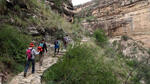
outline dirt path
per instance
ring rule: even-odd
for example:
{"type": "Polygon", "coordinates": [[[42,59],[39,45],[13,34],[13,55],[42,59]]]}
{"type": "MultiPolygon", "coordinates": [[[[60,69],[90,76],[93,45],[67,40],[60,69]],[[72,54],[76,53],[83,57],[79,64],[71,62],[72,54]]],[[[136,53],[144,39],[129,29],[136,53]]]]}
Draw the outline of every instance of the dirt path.
{"type": "Polygon", "coordinates": [[[59,57],[63,55],[65,53],[62,51],[61,50],[60,54],[57,55],[57,57],[52,57],[52,54],[48,56],[45,56],[44,61],[43,59],[43,64],[40,68],[39,65],[39,63],[36,63],[35,68],[35,73],[33,74],[31,74],[31,69],[28,70],[28,73],[26,78],[24,77],[23,76],[23,72],[22,72],[12,79],[9,84],[41,84],[41,77],[44,71],[57,62],[58,58],[59,57]]]}

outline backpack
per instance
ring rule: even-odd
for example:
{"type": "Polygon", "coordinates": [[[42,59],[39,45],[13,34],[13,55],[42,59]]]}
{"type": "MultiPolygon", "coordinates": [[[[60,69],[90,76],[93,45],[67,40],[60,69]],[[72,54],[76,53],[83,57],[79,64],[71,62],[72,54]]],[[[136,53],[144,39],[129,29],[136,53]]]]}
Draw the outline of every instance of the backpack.
{"type": "Polygon", "coordinates": [[[30,59],[32,58],[32,49],[28,49],[26,52],[27,58],[30,59]]]}
{"type": "Polygon", "coordinates": [[[43,49],[44,43],[40,43],[39,47],[40,45],[43,49]]]}
{"type": "Polygon", "coordinates": [[[41,51],[39,52],[43,51],[42,47],[40,45],[38,48],[38,51],[41,51]]]}

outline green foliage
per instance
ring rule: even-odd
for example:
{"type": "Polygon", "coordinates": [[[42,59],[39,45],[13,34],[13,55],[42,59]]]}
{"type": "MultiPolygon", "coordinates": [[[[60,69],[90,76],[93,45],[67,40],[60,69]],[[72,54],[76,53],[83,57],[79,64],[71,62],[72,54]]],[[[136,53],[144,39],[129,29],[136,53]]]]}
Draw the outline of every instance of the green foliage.
{"type": "Polygon", "coordinates": [[[97,62],[97,58],[95,59],[96,52],[94,48],[90,48],[86,46],[80,45],[79,46],[75,46],[74,48],[69,50],[62,59],[59,60],[57,64],[54,65],[45,72],[43,76],[43,80],[47,83],[45,84],[119,84],[116,78],[113,74],[112,71],[111,66],[109,66],[104,64],[102,59],[99,59],[97,62]]]}
{"type": "Polygon", "coordinates": [[[24,2],[28,4],[26,5],[31,8],[34,8],[39,7],[40,4],[39,4],[38,0],[27,0],[29,1],[24,0],[27,2],[24,2]]]}
{"type": "Polygon", "coordinates": [[[65,0],[54,0],[54,4],[58,7],[60,7],[65,0]]]}
{"type": "Polygon", "coordinates": [[[63,6],[62,5],[63,3],[69,1],[67,0],[53,0],[56,8],[58,9],[61,14],[63,11],[63,7],[62,9],[63,6]]]}
{"type": "Polygon", "coordinates": [[[13,0],[11,1],[17,3],[15,4],[19,6],[20,5],[26,5],[28,9],[29,8],[35,8],[39,7],[39,3],[38,0],[13,0]]]}
{"type": "Polygon", "coordinates": [[[26,59],[25,53],[25,49],[26,49],[28,44],[30,40],[28,36],[22,34],[16,30],[17,29],[12,26],[8,25],[5,24],[5,25],[0,26],[0,46],[1,44],[0,53],[0,62],[4,63],[5,64],[7,65],[5,66],[10,68],[10,70],[16,71],[14,72],[18,71],[19,68],[20,70],[19,69],[20,72],[21,70],[23,69],[16,66],[21,66],[19,67],[23,66],[20,64],[24,64],[26,59]]]}
{"type": "Polygon", "coordinates": [[[23,20],[21,20],[23,19],[17,16],[13,16],[15,22],[14,23],[15,25],[25,27],[27,26],[27,22],[23,20]]]}
{"type": "Polygon", "coordinates": [[[107,37],[104,32],[105,31],[99,29],[94,32],[94,36],[99,44],[101,45],[102,44],[106,44],[107,42],[107,37]]]}
{"type": "Polygon", "coordinates": [[[132,80],[134,84],[142,84],[140,82],[141,80],[145,82],[145,84],[149,84],[150,82],[150,65],[149,64],[142,63],[138,64],[139,65],[135,68],[137,68],[136,73],[137,74],[130,79],[132,80]]]}
{"type": "Polygon", "coordinates": [[[19,11],[20,9],[19,5],[15,5],[14,8],[15,10],[19,11]]]}
{"type": "Polygon", "coordinates": [[[134,69],[137,65],[139,63],[135,60],[126,60],[127,65],[131,66],[129,67],[134,67],[134,69]]]}
{"type": "Polygon", "coordinates": [[[124,35],[120,38],[123,40],[126,41],[130,38],[128,36],[124,35]]]}
{"type": "Polygon", "coordinates": [[[150,65],[148,64],[142,64],[141,68],[140,69],[139,68],[140,72],[138,75],[140,78],[140,76],[143,77],[146,83],[146,84],[150,83],[150,65]]]}

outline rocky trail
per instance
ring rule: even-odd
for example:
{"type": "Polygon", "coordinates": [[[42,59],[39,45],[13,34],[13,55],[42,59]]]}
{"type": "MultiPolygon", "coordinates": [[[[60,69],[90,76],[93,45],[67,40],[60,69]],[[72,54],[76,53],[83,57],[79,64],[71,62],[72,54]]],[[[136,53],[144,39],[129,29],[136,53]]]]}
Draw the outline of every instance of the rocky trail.
{"type": "Polygon", "coordinates": [[[40,68],[39,63],[36,63],[35,68],[35,73],[33,74],[31,74],[31,69],[28,70],[27,77],[23,77],[24,72],[22,72],[12,79],[9,83],[10,84],[41,84],[41,77],[44,71],[57,62],[58,58],[59,57],[63,56],[65,52],[66,51],[59,51],[61,52],[57,55],[55,56],[57,57],[53,57],[53,54],[46,55],[43,61],[43,64],[40,68]]]}

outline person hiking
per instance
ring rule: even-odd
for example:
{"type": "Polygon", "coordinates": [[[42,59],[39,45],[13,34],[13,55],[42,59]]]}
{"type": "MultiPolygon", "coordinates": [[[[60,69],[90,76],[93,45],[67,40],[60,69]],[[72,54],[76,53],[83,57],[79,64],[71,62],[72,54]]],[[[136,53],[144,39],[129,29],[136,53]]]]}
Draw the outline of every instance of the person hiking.
{"type": "Polygon", "coordinates": [[[58,55],[60,47],[60,42],[58,38],[54,41],[54,56],[55,56],[57,52],[58,55]]]}
{"type": "Polygon", "coordinates": [[[67,48],[68,40],[69,39],[67,34],[63,39],[64,46],[65,50],[67,48]]]}
{"type": "Polygon", "coordinates": [[[26,77],[26,76],[30,63],[32,63],[32,73],[36,72],[35,71],[35,55],[38,55],[40,53],[33,48],[34,46],[33,42],[32,44],[31,42],[29,47],[26,51],[27,61],[25,67],[24,73],[24,77],[26,77]]]}
{"type": "Polygon", "coordinates": [[[42,65],[42,64],[44,56],[45,50],[47,54],[47,46],[44,39],[40,42],[38,49],[39,48],[40,48],[41,46],[42,50],[40,50],[39,60],[40,62],[39,63],[41,67],[42,65]]]}

